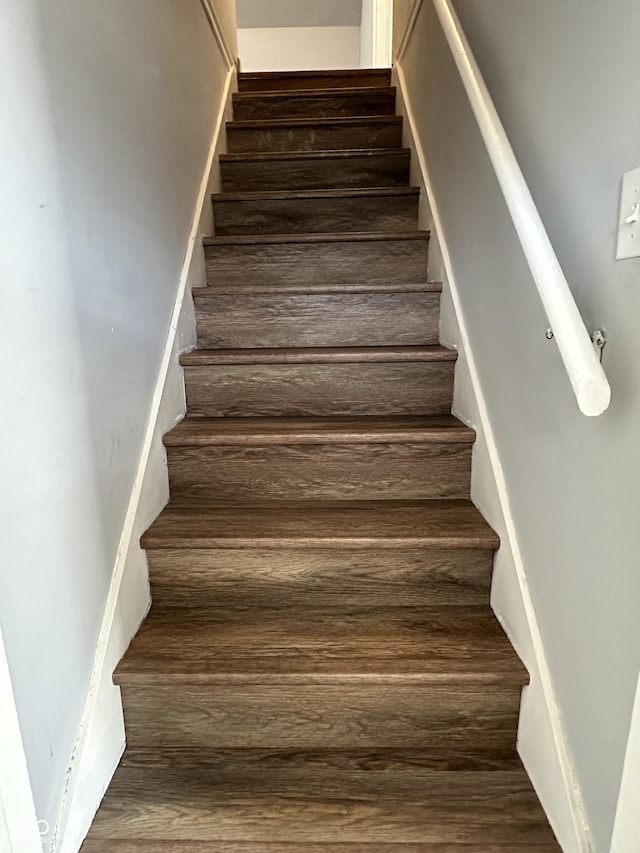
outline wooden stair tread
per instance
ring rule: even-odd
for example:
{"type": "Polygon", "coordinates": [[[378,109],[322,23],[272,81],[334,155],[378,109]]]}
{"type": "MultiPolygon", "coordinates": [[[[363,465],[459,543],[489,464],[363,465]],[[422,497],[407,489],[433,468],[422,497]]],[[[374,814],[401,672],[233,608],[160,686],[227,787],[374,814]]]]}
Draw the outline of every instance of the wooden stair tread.
{"type": "Polygon", "coordinates": [[[405,232],[369,232],[315,233],[275,235],[235,235],[220,237],[211,236],[203,238],[203,246],[256,245],[266,245],[332,243],[346,243],[369,242],[377,243],[383,241],[405,241],[428,242],[430,235],[428,231],[405,232]]]}
{"type": "Polygon", "coordinates": [[[92,829],[91,840],[135,838],[167,842],[202,841],[212,845],[206,850],[308,852],[319,850],[381,853],[400,843],[399,851],[501,850],[501,845],[510,850],[559,849],[522,767],[509,762],[475,770],[448,770],[445,758],[439,766],[435,756],[415,750],[390,750],[345,752],[248,750],[244,751],[184,750],[165,751],[128,750],[92,829]],[[218,849],[217,840],[232,845],[218,849]]]}
{"type": "Polygon", "coordinates": [[[371,417],[277,418],[187,418],[163,438],[165,445],[173,447],[204,446],[239,444],[303,444],[358,443],[474,443],[476,433],[454,417],[444,416],[404,417],[371,417]]]}
{"type": "Polygon", "coordinates": [[[410,149],[402,148],[368,148],[370,149],[326,150],[315,151],[257,152],[230,153],[220,154],[220,163],[273,162],[284,162],[294,160],[308,161],[323,160],[346,160],[365,157],[382,159],[393,157],[407,158],[410,154],[410,149]]]}
{"type": "Polygon", "coordinates": [[[326,547],[345,548],[399,548],[414,547],[465,548],[497,548],[500,540],[469,500],[424,500],[420,501],[348,501],[289,503],[261,506],[237,506],[179,507],[169,504],[142,538],[143,547],[150,548],[288,548],[326,547]]]}
{"type": "Polygon", "coordinates": [[[312,117],[297,117],[233,120],[226,123],[227,131],[256,129],[260,130],[267,129],[284,129],[290,127],[310,127],[318,125],[325,126],[335,125],[353,127],[368,125],[373,122],[386,125],[401,125],[403,121],[402,116],[390,115],[382,115],[378,116],[342,116],[328,117],[324,116],[312,117]]]}
{"type": "Polygon", "coordinates": [[[355,284],[347,283],[323,284],[314,282],[298,284],[285,282],[281,284],[263,284],[251,282],[240,284],[215,284],[194,288],[191,293],[195,301],[209,299],[219,295],[259,295],[270,294],[315,295],[361,293],[407,293],[411,292],[436,293],[441,293],[443,288],[441,282],[408,283],[380,282],[355,284]]]}
{"type": "Polygon", "coordinates": [[[420,196],[420,189],[416,187],[401,187],[381,187],[318,189],[312,190],[279,190],[240,192],[225,192],[212,194],[212,198],[215,203],[246,201],[318,199],[365,198],[379,198],[405,196],[420,196]]]}
{"type": "Polygon", "coordinates": [[[353,77],[390,80],[391,72],[390,68],[378,69],[361,69],[342,69],[286,71],[242,72],[238,74],[238,83],[257,82],[278,80],[295,81],[313,80],[320,78],[336,78],[340,80],[348,79],[353,77]]]}
{"type": "Polygon", "coordinates": [[[351,96],[356,98],[360,96],[383,95],[396,95],[396,88],[392,86],[356,86],[352,87],[330,87],[307,89],[278,90],[253,92],[237,92],[232,95],[233,104],[256,100],[274,100],[278,99],[319,98],[325,97],[329,98],[351,96]]]}
{"type": "Polygon", "coordinates": [[[180,358],[180,363],[184,366],[196,366],[245,364],[311,364],[421,362],[448,362],[457,360],[457,351],[440,346],[399,346],[395,347],[345,347],[269,349],[197,350],[183,354],[180,358]]]}
{"type": "Polygon", "coordinates": [[[116,684],[164,683],[369,683],[373,684],[415,682],[426,684],[527,684],[528,674],[488,607],[370,607],[359,609],[347,603],[320,611],[280,607],[277,589],[272,594],[272,610],[265,594],[257,608],[249,595],[238,595],[236,609],[227,603],[218,609],[193,607],[153,609],[114,674],[116,684]]]}

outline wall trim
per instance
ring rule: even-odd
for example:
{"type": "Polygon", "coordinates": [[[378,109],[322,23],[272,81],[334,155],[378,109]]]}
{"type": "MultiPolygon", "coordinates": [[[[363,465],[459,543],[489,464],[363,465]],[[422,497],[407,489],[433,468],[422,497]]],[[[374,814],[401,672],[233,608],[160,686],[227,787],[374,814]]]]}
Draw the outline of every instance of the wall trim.
{"type": "Polygon", "coordinates": [[[236,59],[228,43],[212,0],[201,0],[201,4],[206,15],[219,48],[225,60],[228,69],[235,65],[236,59]]]}
{"type": "MultiPolygon", "coordinates": [[[[436,233],[439,239],[443,265],[447,277],[460,335],[460,345],[465,355],[481,427],[483,431],[507,534],[508,544],[511,550],[535,659],[551,725],[554,745],[571,816],[577,849],[584,853],[593,853],[594,846],[562,719],[544,646],[540,627],[528,584],[526,568],[503,468],[473,350],[471,346],[467,323],[460,296],[441,218],[410,98],[401,59],[396,58],[395,66],[399,92],[414,145],[414,150],[425,187],[436,233]]],[[[423,0],[416,0],[405,31],[400,57],[405,55],[423,0]]]]}
{"type": "MultiPolygon", "coordinates": [[[[233,61],[228,68],[218,113],[214,124],[212,139],[196,201],[184,259],[164,349],[150,407],[150,412],[117,552],[95,654],[89,688],[67,774],[58,821],[52,836],[51,851],[77,850],[76,839],[68,841],[67,834],[73,811],[79,809],[86,811],[86,806],[77,803],[81,793],[79,784],[80,768],[83,756],[88,747],[88,735],[95,720],[98,696],[105,679],[110,683],[113,669],[110,665],[109,650],[120,592],[126,567],[135,545],[136,520],[139,515],[141,498],[148,487],[147,483],[162,405],[171,377],[171,368],[177,364],[176,356],[179,349],[179,331],[183,312],[187,309],[193,268],[197,261],[195,250],[200,247],[202,235],[201,224],[210,193],[210,183],[217,151],[219,146],[236,71],[233,61]]],[[[124,743],[112,745],[109,761],[111,774],[115,771],[124,749],[124,743]]],[[[89,824],[99,805],[99,798],[89,818],[89,824]]],[[[144,613],[143,612],[132,629],[134,634],[144,613]]],[[[104,793],[111,776],[101,785],[104,793]]],[[[101,751],[106,758],[108,750],[103,747],[101,751]]],[[[132,636],[125,639],[125,648],[132,636]]],[[[166,481],[166,468],[162,473],[166,481]]]]}

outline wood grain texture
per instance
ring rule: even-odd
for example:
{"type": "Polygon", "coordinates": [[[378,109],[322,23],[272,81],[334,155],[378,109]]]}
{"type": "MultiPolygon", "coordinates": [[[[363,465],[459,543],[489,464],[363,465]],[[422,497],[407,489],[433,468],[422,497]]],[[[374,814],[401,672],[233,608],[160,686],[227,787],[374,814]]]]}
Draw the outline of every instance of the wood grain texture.
{"type": "Polygon", "coordinates": [[[340,239],[329,239],[327,234],[310,235],[319,239],[312,240],[302,235],[288,235],[285,241],[272,234],[270,243],[266,239],[241,242],[241,237],[221,237],[205,241],[205,252],[207,283],[211,286],[241,284],[251,281],[263,284],[291,281],[297,284],[312,283],[328,284],[345,282],[374,284],[380,282],[422,283],[427,281],[428,237],[422,232],[410,233],[366,232],[367,239],[360,239],[358,234],[346,234],[340,239]]]}
{"type": "Polygon", "coordinates": [[[397,363],[237,364],[215,367],[185,367],[185,379],[188,408],[191,414],[218,417],[232,416],[383,415],[401,414],[412,415],[447,414],[450,410],[453,387],[453,361],[422,363],[397,363]]]}
{"type": "Polygon", "coordinates": [[[149,839],[266,842],[385,843],[485,844],[553,844],[553,836],[524,771],[508,762],[505,769],[449,770],[435,768],[439,765],[427,752],[284,752],[247,751],[227,753],[178,750],[158,756],[153,752],[129,751],[118,772],[93,828],[93,838],[142,838],[149,839]]]}
{"type": "Polygon", "coordinates": [[[359,87],[352,88],[345,87],[323,90],[259,93],[237,93],[232,96],[234,120],[274,119],[298,117],[310,117],[367,116],[395,115],[396,90],[392,87],[359,87]]]}
{"type": "Polygon", "coordinates": [[[316,444],[310,445],[174,447],[167,449],[172,500],[181,504],[216,502],[241,503],[249,501],[420,499],[441,498],[464,498],[469,496],[471,468],[471,446],[465,445],[423,443],[316,444]]]}
{"type": "Polygon", "coordinates": [[[298,283],[294,281],[284,281],[277,284],[271,283],[248,282],[224,285],[215,284],[210,287],[200,286],[193,288],[193,295],[197,298],[207,293],[213,293],[221,295],[233,295],[237,297],[244,295],[277,294],[323,295],[332,294],[363,293],[442,293],[442,284],[437,282],[403,283],[396,282],[354,283],[345,282],[328,284],[320,283],[298,283]]]}
{"type": "Polygon", "coordinates": [[[259,92],[333,88],[344,87],[384,87],[390,85],[391,77],[391,69],[353,69],[349,70],[319,70],[285,72],[281,71],[261,72],[243,72],[238,75],[238,87],[240,92],[259,92]]]}
{"type": "Polygon", "coordinates": [[[374,231],[416,231],[418,222],[419,189],[407,187],[393,187],[387,189],[375,188],[365,189],[298,191],[259,193],[224,193],[213,196],[215,228],[216,235],[271,233],[276,234],[316,232],[374,231]]]}
{"type": "Polygon", "coordinates": [[[344,150],[348,149],[397,148],[402,146],[402,118],[398,116],[304,118],[274,119],[230,122],[226,125],[228,149],[231,153],[261,152],[310,151],[344,150]]]}
{"type": "Polygon", "coordinates": [[[407,149],[369,149],[371,150],[321,152],[222,154],[220,160],[222,188],[224,192],[338,188],[395,187],[408,185],[410,153],[407,149]]]}
{"type": "Polygon", "coordinates": [[[405,748],[448,750],[460,755],[476,752],[481,742],[489,763],[492,754],[515,756],[520,688],[499,690],[397,685],[334,687],[328,686],[298,686],[295,691],[283,691],[281,686],[262,685],[214,687],[199,684],[193,688],[155,685],[123,688],[127,743],[130,748],[338,749],[405,748]]]}
{"type": "Polygon", "coordinates": [[[152,596],[158,606],[187,608],[197,599],[200,606],[220,608],[236,604],[239,598],[260,610],[264,608],[287,608],[318,609],[335,607],[341,603],[363,608],[391,603],[397,606],[482,606],[488,602],[493,550],[432,547],[391,549],[284,548],[280,549],[245,548],[181,549],[160,548],[148,550],[152,596]]]}
{"type": "Polygon", "coordinates": [[[489,608],[456,607],[418,608],[384,606],[361,609],[337,606],[316,611],[256,610],[240,600],[236,607],[198,609],[197,603],[186,609],[154,607],[113,676],[119,685],[211,685],[244,684],[305,685],[397,684],[465,686],[511,685],[514,689],[527,683],[528,675],[489,608]]]}
{"type": "Polygon", "coordinates": [[[443,363],[457,361],[457,351],[438,346],[390,346],[388,347],[356,347],[269,349],[197,350],[184,353],[180,358],[180,363],[184,366],[202,367],[207,365],[308,364],[322,364],[425,363],[443,363]]]}
{"type": "Polygon", "coordinates": [[[206,349],[334,347],[403,345],[430,345],[438,343],[440,294],[407,292],[385,293],[284,295],[222,296],[215,292],[215,288],[202,288],[202,293],[194,293],[199,347],[206,349]]]}
{"type": "Polygon", "coordinates": [[[184,548],[256,548],[260,549],[375,548],[451,548],[455,549],[498,548],[499,539],[470,501],[438,501],[310,502],[289,505],[205,508],[193,507],[186,509],[169,505],[141,539],[144,548],[184,548]]]}
{"type": "MultiPolygon", "coordinates": [[[[296,843],[291,844],[274,842],[202,842],[185,840],[168,842],[153,840],[102,839],[91,836],[82,846],[82,853],[487,853],[486,845],[467,844],[459,845],[420,843],[355,843],[351,844],[329,843],[296,843]]],[[[560,849],[556,842],[536,844],[491,844],[491,853],[558,853],[560,849]]]]}
{"type": "Polygon", "coordinates": [[[475,432],[452,415],[405,418],[401,417],[325,418],[234,418],[226,419],[204,418],[187,418],[163,438],[166,447],[197,447],[208,446],[292,444],[392,443],[421,442],[448,444],[474,444],[475,432]]]}
{"type": "Polygon", "coordinates": [[[468,498],[473,432],[450,415],[456,352],[437,345],[440,285],[427,280],[428,233],[417,232],[417,191],[407,186],[409,166],[388,69],[240,75],[222,168],[224,193],[213,197],[217,234],[204,240],[208,285],[195,291],[199,349],[183,355],[189,418],[166,437],[172,501],[141,539],[148,552],[153,609],[114,675],[122,690],[129,747],[83,848],[84,853],[540,853],[559,849],[515,751],[520,692],[529,677],[488,606],[492,556],[500,541],[468,498]]]}

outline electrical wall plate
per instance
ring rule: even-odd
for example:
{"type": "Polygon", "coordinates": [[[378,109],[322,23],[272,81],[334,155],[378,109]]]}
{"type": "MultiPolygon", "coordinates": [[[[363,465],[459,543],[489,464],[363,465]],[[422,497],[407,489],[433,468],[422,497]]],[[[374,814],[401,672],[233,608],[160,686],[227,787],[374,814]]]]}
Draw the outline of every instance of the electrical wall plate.
{"type": "Polygon", "coordinates": [[[616,258],[621,259],[640,257],[640,167],[624,174],[622,181],[621,204],[619,222],[617,251],[616,258]]]}

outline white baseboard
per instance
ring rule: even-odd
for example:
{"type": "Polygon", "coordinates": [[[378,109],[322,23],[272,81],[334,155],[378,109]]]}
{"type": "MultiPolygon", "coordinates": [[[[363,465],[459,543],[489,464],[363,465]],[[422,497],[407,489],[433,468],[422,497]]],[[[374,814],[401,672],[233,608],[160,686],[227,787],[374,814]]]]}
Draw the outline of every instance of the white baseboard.
{"type": "Polygon", "coordinates": [[[407,89],[403,66],[396,64],[394,71],[398,92],[398,106],[404,117],[404,145],[412,149],[412,184],[421,186],[420,227],[431,229],[429,270],[430,280],[442,280],[444,286],[441,314],[441,340],[460,351],[456,368],[453,412],[477,431],[477,439],[473,455],[471,496],[473,501],[500,536],[502,545],[495,559],[491,599],[492,607],[531,676],[530,685],[523,691],[518,740],[518,750],[564,853],[592,853],[594,847],[580,790],[576,778],[535,610],[528,586],[526,564],[520,547],[517,528],[488,410],[467,329],[467,323],[455,279],[440,215],[407,89]]]}
{"type": "Polygon", "coordinates": [[[56,853],[78,853],[125,748],[125,735],[120,690],[112,683],[112,674],[148,611],[150,600],[146,555],[139,547],[139,538],[168,502],[169,490],[163,435],[181,420],[186,410],[183,377],[178,355],[195,346],[195,323],[191,288],[205,284],[204,254],[201,250],[202,237],[213,232],[211,193],[219,188],[218,158],[226,142],[223,131],[235,78],[235,65],[228,71],[210,148],[195,207],[193,220],[165,347],[151,405],[148,423],[118,550],[95,655],[91,681],[69,769],[58,823],[49,846],[56,853]]]}

